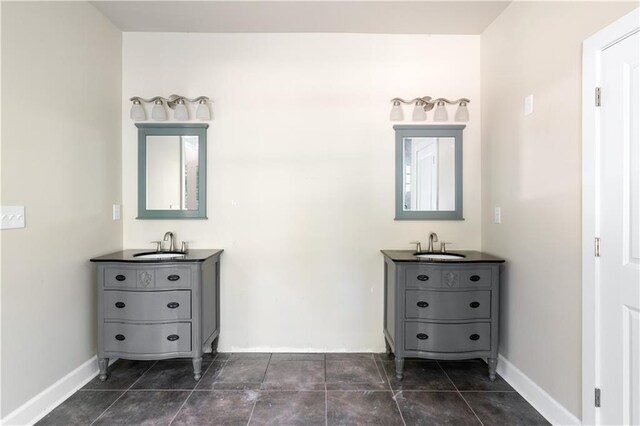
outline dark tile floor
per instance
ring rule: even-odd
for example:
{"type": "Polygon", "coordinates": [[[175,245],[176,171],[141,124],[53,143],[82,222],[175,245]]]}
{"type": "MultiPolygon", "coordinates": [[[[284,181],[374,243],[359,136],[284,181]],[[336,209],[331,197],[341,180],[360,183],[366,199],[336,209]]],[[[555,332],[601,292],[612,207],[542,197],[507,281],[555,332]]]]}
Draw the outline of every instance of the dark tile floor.
{"type": "Polygon", "coordinates": [[[206,356],[203,365],[204,375],[198,383],[193,380],[190,360],[144,361],[118,361],[111,366],[109,379],[105,382],[94,379],[41,420],[38,425],[257,425],[446,425],[528,425],[549,424],[544,418],[500,377],[494,382],[488,381],[486,365],[482,360],[452,361],[407,360],[405,364],[405,380],[395,380],[393,361],[382,354],[329,354],[222,354],[206,356]]]}

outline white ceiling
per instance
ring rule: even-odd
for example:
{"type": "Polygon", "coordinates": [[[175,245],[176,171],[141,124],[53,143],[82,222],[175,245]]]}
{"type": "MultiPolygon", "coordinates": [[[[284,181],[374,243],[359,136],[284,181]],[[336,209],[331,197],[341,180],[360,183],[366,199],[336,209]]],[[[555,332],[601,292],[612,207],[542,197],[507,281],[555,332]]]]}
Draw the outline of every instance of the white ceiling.
{"type": "Polygon", "coordinates": [[[124,32],[185,32],[218,33],[284,33],[301,32],[324,33],[376,33],[399,34],[480,34],[508,5],[511,1],[393,1],[195,1],[182,0],[178,1],[96,1],[90,2],[124,32]]]}

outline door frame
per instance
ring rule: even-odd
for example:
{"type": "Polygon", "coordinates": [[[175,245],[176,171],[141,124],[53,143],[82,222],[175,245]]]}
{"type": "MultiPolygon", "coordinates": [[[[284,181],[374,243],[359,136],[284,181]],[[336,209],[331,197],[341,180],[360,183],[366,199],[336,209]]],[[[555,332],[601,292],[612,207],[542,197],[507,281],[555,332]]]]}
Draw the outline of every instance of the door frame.
{"type": "Polygon", "coordinates": [[[598,347],[599,343],[599,336],[596,320],[599,307],[597,296],[599,283],[598,276],[599,263],[594,254],[595,239],[600,233],[600,219],[597,207],[600,199],[599,175],[600,147],[600,111],[595,105],[595,88],[600,86],[600,77],[601,53],[610,46],[640,31],[640,7],[619,19],[585,40],[583,44],[582,97],[582,423],[586,425],[599,424],[598,412],[594,405],[595,389],[599,383],[598,347]]]}

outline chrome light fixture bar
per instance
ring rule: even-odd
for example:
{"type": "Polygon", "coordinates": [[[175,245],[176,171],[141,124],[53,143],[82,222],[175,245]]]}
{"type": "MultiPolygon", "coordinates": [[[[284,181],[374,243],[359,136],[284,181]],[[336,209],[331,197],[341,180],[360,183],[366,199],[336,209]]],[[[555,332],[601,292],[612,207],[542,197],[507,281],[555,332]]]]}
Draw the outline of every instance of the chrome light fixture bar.
{"type": "Polygon", "coordinates": [[[210,99],[205,96],[201,96],[191,99],[184,96],[174,94],[166,98],[158,96],[147,99],[136,96],[129,99],[133,102],[130,114],[130,118],[135,121],[145,121],[147,117],[143,103],[154,103],[151,114],[151,119],[158,121],[166,121],[168,117],[165,105],[174,111],[174,119],[180,121],[189,121],[189,110],[187,107],[186,102],[199,104],[196,110],[196,118],[200,120],[211,120],[211,113],[209,107],[210,99]]]}
{"type": "Polygon", "coordinates": [[[440,98],[434,99],[428,95],[423,97],[415,98],[409,101],[397,97],[392,99],[392,108],[390,114],[390,121],[403,121],[404,115],[402,104],[410,105],[414,105],[412,116],[412,121],[425,121],[427,118],[427,112],[435,108],[433,120],[439,122],[448,121],[448,113],[445,104],[458,105],[458,108],[454,117],[455,122],[465,122],[469,121],[469,113],[467,105],[471,101],[466,98],[462,98],[452,101],[445,98],[440,98]]]}

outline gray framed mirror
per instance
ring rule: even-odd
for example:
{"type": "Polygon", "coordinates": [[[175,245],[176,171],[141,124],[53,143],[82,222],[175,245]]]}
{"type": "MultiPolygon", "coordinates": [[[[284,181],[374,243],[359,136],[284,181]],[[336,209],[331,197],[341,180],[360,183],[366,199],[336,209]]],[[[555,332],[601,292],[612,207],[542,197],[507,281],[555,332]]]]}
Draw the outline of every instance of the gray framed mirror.
{"type": "Polygon", "coordinates": [[[138,219],[206,219],[206,196],[207,144],[206,135],[208,124],[177,123],[173,124],[155,124],[136,123],[138,131],[138,219]]]}
{"type": "Polygon", "coordinates": [[[396,220],[463,220],[462,149],[462,132],[466,125],[394,125],[396,149],[396,220]]]}

